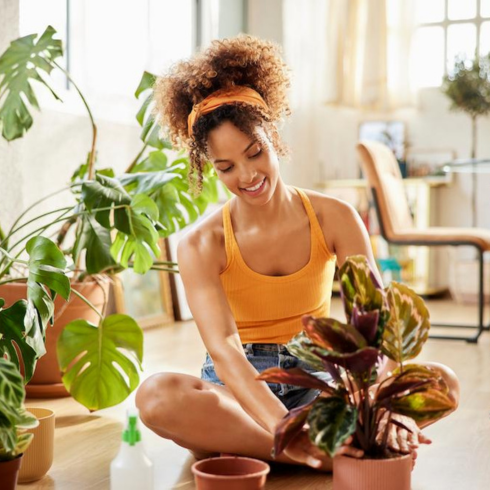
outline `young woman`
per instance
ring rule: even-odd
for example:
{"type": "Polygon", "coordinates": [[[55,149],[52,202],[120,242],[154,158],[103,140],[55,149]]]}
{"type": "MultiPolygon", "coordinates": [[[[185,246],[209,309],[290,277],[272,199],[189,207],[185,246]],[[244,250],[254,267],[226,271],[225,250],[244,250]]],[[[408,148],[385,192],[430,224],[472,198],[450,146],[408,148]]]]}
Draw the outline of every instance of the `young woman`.
{"type": "MultiPolygon", "coordinates": [[[[157,81],[155,92],[158,116],[175,144],[189,149],[191,162],[191,181],[198,192],[201,188],[203,165],[210,160],[221,181],[235,197],[188,233],[178,246],[178,262],[189,305],[208,353],[199,378],[183,374],[163,373],[152,376],[139,387],[136,401],[144,423],[158,434],[190,450],[197,458],[222,451],[270,460],[275,427],[290,409],[308,402],[317,396],[317,392],[288,385],[269,384],[255,379],[259,372],[272,366],[312,368],[287,352],[285,344],[302,329],[301,317],[306,314],[318,317],[328,316],[335,265],[341,266],[348,255],[365,254],[376,272],[376,267],[367,233],[356,211],[348,204],[316,192],[299,189],[284,183],[280,174],[279,157],[288,153],[276,127],[289,110],[286,93],[289,86],[289,75],[276,44],[241,34],[236,38],[213,42],[209,48],[189,61],[181,62],[157,81]]],[[[308,440],[307,431],[302,431],[276,460],[331,470],[331,460],[308,440]]],[[[390,437],[391,448],[416,456],[415,449],[418,443],[429,443],[412,420],[413,435],[393,427],[390,437]]],[[[458,395],[458,383],[452,372],[441,367],[456,399],[458,395]]],[[[347,444],[339,452],[359,457],[363,453],[347,444]]]]}

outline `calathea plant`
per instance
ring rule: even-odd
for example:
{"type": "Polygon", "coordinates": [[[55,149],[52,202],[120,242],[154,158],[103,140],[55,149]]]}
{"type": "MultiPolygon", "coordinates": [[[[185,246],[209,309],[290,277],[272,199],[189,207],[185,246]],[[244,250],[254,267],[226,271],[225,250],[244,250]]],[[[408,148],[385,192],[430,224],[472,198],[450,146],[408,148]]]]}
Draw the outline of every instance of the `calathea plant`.
{"type": "Polygon", "coordinates": [[[155,75],[145,72],[134,95],[144,100],[136,118],[141,127],[141,149],[122,174],[117,176],[113,168],[97,166],[97,128],[87,101],[71,77],[56,61],[62,54],[61,41],[54,39],[55,30],[49,26],[40,37],[35,34],[15,40],[0,58],[0,124],[3,138],[10,141],[23,137],[33,124],[30,108],[40,109],[34,89],[36,83],[46,86],[56,99],[61,99],[49,85],[49,75],[54,70],[62,70],[83,101],[92,129],[92,144],[84,161],[77,165],[70,183],[64,190],[72,193],[71,204],[35,214],[36,207],[61,191],[48,190],[47,196],[21,212],[8,230],[0,229],[0,297],[2,284],[14,282],[27,282],[27,296],[8,308],[0,309],[0,356],[5,356],[19,366],[22,359],[26,382],[32,377],[37,359],[45,353],[44,340],[53,317],[55,296],[60,295],[67,301],[71,293],[79,296],[97,312],[100,320],[96,326],[81,318],[67,325],[58,342],[58,357],[64,374],[63,382],[72,395],[92,411],[122,402],[138,384],[143,352],[143,334],[135,320],[125,314],[105,315],[105,305],[100,311],[73,287],[75,283],[112,276],[129,267],[141,275],[153,270],[177,272],[175,263],[160,260],[160,240],[193,222],[205,211],[208,203],[218,201],[218,180],[210,166],[204,173],[203,191],[198,198],[191,198],[187,177],[189,162],[187,155],[172,150],[170,144],[160,137],[160,128],[153,115],[152,91],[155,75]]]}
{"type": "Polygon", "coordinates": [[[304,330],[286,345],[290,352],[322,371],[330,373],[332,381],[326,382],[298,368],[289,369],[271,368],[261,373],[257,379],[273,382],[290,384],[322,390],[322,395],[309,404],[293,409],[277,427],[274,445],[275,454],[279,455],[307,422],[310,440],[332,458],[339,447],[352,435],[353,446],[363,450],[366,458],[376,459],[393,457],[386,445],[390,422],[410,430],[398,421],[392,418],[393,414],[405,415],[417,421],[433,420],[456,407],[446,383],[439,372],[429,367],[408,362],[419,354],[427,338],[430,325],[428,312],[421,298],[405,285],[394,282],[384,289],[379,285],[364,256],[353,256],[348,258],[339,271],[341,292],[347,324],[331,318],[303,317],[304,330]],[[377,386],[377,370],[383,355],[397,362],[398,367],[377,386]],[[383,432],[379,432],[383,418],[385,422],[383,432]]]}
{"type": "Polygon", "coordinates": [[[37,419],[25,410],[24,404],[25,393],[23,380],[15,364],[0,356],[0,462],[11,460],[24,453],[33,438],[33,434],[25,432],[26,429],[30,429],[36,427],[39,423],[37,419]]]}

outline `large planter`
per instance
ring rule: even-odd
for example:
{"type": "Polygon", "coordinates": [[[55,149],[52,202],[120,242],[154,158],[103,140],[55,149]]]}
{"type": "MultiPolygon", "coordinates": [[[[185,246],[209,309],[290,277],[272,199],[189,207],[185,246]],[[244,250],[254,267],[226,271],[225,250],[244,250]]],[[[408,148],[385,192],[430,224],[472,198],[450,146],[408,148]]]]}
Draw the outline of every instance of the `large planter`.
{"type": "MultiPolygon", "coordinates": [[[[82,300],[72,292],[68,303],[58,295],[55,300],[54,325],[47,327],[46,338],[46,354],[38,360],[34,374],[26,388],[26,398],[53,398],[69,396],[61,380],[62,376],[58,364],[56,352],[56,344],[65,326],[72,321],[78,319],[84,319],[97,325],[99,319],[98,315],[82,300]]],[[[99,283],[94,281],[88,281],[81,283],[72,283],[71,287],[84,296],[100,311],[109,292],[109,280],[104,280],[99,283]]],[[[27,285],[23,283],[9,283],[0,286],[0,297],[5,299],[5,307],[10,306],[19,300],[27,298],[27,285]]]]}
{"type": "Polygon", "coordinates": [[[3,490],[16,490],[19,469],[21,465],[23,455],[19,455],[19,456],[12,460],[4,462],[0,462],[0,488],[3,490]]]}
{"type": "Polygon", "coordinates": [[[333,459],[333,490],[410,490],[411,486],[412,456],[409,454],[400,457],[389,459],[360,459],[343,456],[338,456],[333,459]]]}

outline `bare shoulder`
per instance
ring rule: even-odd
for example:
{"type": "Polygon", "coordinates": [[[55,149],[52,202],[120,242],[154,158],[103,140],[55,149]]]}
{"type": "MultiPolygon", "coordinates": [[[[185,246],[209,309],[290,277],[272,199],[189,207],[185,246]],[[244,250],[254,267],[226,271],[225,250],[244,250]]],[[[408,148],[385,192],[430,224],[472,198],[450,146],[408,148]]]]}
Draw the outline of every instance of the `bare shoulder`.
{"type": "Polygon", "coordinates": [[[338,254],[339,242],[345,234],[346,230],[359,226],[360,222],[357,211],[349,203],[331,196],[326,195],[320,192],[305,189],[304,191],[309,199],[322,229],[326,244],[329,250],[333,253],[338,254]]]}
{"type": "Polygon", "coordinates": [[[226,264],[226,258],[222,212],[222,206],[189,230],[179,242],[177,253],[178,256],[179,268],[181,268],[184,262],[191,263],[194,268],[197,264],[201,270],[204,269],[208,272],[219,272],[225,268],[226,264]]]}
{"type": "Polygon", "coordinates": [[[352,205],[342,200],[322,193],[317,191],[309,190],[305,189],[304,191],[307,195],[319,220],[328,220],[328,221],[340,219],[351,219],[356,216],[356,211],[352,205]]]}

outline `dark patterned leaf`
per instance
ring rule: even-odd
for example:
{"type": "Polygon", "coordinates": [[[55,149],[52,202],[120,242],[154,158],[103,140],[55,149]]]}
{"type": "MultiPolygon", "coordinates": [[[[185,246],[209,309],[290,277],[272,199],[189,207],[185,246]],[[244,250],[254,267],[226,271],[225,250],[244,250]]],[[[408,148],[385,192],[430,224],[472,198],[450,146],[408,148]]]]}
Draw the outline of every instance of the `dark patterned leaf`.
{"type": "Polygon", "coordinates": [[[270,368],[263,371],[256,379],[275,383],[288,384],[305,387],[305,388],[316,389],[331,393],[333,392],[333,388],[320,379],[308,373],[300,368],[283,369],[279,368],[270,368]]]}
{"type": "Polygon", "coordinates": [[[311,441],[331,457],[333,457],[338,449],[354,432],[356,428],[357,416],[357,409],[344,401],[341,397],[317,398],[308,414],[307,421],[309,425],[309,436],[311,441]]]}

